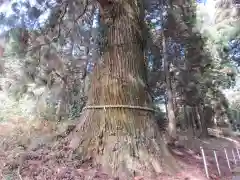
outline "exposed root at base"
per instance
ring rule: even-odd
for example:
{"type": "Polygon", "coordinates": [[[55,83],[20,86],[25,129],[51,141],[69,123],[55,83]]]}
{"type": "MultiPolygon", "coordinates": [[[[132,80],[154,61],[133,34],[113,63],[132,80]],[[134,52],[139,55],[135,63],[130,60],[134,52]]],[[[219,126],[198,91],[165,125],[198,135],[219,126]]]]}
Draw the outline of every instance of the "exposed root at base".
{"type": "Polygon", "coordinates": [[[97,122],[95,122],[87,118],[76,130],[73,134],[69,147],[74,149],[74,154],[80,154],[83,160],[91,158],[96,165],[100,164],[105,172],[121,179],[125,180],[135,176],[146,176],[144,177],[154,176],[160,173],[164,173],[169,172],[170,174],[177,173],[179,170],[178,165],[176,161],[169,151],[159,131],[158,133],[156,127],[146,123],[141,125],[145,128],[143,128],[138,125],[131,124],[131,127],[125,124],[126,129],[131,128],[131,130],[127,132],[122,129],[120,131],[111,126],[112,129],[106,128],[106,123],[104,126],[96,127],[97,122]]]}

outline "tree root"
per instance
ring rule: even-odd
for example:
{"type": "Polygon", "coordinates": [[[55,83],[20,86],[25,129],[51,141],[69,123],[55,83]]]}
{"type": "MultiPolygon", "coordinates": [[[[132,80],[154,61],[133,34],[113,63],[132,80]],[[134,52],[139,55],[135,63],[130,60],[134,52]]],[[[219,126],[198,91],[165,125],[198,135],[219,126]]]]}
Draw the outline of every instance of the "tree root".
{"type": "MultiPolygon", "coordinates": [[[[114,124],[117,120],[109,117],[108,121],[103,120],[99,115],[99,113],[92,114],[86,113],[80,124],[73,133],[71,137],[70,148],[74,149],[74,153],[80,154],[83,160],[91,158],[96,165],[100,164],[104,171],[114,176],[125,180],[135,176],[152,176],[164,172],[175,173],[179,171],[178,165],[165,144],[161,135],[153,121],[148,121],[154,124],[147,124],[146,121],[141,121],[140,125],[133,121],[135,123],[120,123],[118,128],[114,124]],[[98,114],[97,118],[101,121],[95,121],[96,114],[98,114]]],[[[129,120],[124,122],[130,122],[129,120]]]]}

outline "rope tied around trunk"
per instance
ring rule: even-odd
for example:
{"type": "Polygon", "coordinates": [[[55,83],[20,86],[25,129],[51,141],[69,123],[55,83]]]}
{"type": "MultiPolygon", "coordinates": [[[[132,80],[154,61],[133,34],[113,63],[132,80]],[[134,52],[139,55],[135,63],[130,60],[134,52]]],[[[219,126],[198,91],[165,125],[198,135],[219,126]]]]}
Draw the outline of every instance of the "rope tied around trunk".
{"type": "Polygon", "coordinates": [[[140,106],[124,105],[95,105],[91,106],[86,106],[82,109],[83,111],[87,109],[104,109],[106,112],[106,108],[120,108],[131,109],[135,109],[148,111],[152,112],[156,112],[160,113],[159,112],[151,108],[147,107],[140,106]]]}

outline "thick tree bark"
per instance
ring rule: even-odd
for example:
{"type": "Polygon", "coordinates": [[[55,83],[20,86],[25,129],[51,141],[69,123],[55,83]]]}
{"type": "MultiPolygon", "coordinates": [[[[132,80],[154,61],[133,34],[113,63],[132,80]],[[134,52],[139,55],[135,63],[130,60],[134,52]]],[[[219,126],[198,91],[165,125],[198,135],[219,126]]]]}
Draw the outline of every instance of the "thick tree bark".
{"type": "Polygon", "coordinates": [[[144,173],[160,173],[164,171],[177,172],[178,166],[175,160],[171,155],[166,146],[160,133],[153,114],[150,110],[133,107],[133,106],[146,107],[150,108],[152,104],[146,85],[147,83],[147,69],[144,60],[143,46],[144,42],[142,33],[143,25],[143,9],[141,0],[114,0],[108,5],[101,4],[104,12],[109,11],[109,14],[102,13],[102,18],[109,23],[106,35],[107,45],[106,50],[102,57],[102,61],[96,65],[92,75],[92,83],[89,92],[87,105],[70,143],[70,147],[78,151],[85,158],[91,157],[96,164],[101,164],[103,168],[113,175],[125,180],[135,175],[147,175],[144,173]],[[104,105],[123,105],[130,106],[119,108],[109,107],[103,108],[104,105]]]}

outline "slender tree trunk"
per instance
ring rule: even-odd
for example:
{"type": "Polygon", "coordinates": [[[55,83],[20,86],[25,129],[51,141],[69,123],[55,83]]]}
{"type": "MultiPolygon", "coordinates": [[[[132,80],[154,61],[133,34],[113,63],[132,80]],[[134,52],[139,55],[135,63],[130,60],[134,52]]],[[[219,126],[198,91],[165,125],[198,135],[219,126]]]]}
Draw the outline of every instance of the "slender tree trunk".
{"type": "Polygon", "coordinates": [[[4,52],[5,48],[4,48],[6,45],[6,35],[5,34],[1,34],[0,37],[0,58],[3,57],[4,52]]]}
{"type": "Polygon", "coordinates": [[[202,125],[201,120],[201,115],[203,114],[200,114],[201,112],[199,108],[197,107],[195,107],[196,115],[196,120],[195,124],[196,122],[196,127],[198,131],[201,131],[202,129],[201,123],[202,125]]]}
{"type": "Polygon", "coordinates": [[[194,135],[194,129],[192,117],[193,116],[192,111],[192,107],[185,105],[184,106],[184,117],[187,123],[187,134],[189,138],[193,137],[194,135]]]}
{"type": "Polygon", "coordinates": [[[125,180],[135,175],[146,175],[146,173],[160,173],[164,171],[176,172],[178,169],[178,165],[168,150],[158,129],[153,112],[132,106],[146,107],[151,108],[152,103],[146,88],[147,78],[147,69],[144,61],[143,44],[144,44],[142,32],[144,19],[143,18],[143,9],[141,0],[113,0],[111,4],[106,5],[100,1],[103,11],[101,15],[104,21],[108,21],[108,28],[106,34],[107,45],[106,50],[102,57],[102,61],[96,65],[92,75],[92,83],[89,92],[87,106],[83,114],[70,143],[70,147],[76,150],[85,158],[91,157],[96,164],[101,164],[103,168],[113,175],[125,180]],[[120,107],[116,108],[104,107],[104,105],[125,105],[130,107],[120,107]],[[110,10],[110,14],[104,14],[105,10],[110,10]],[[163,159],[165,163],[161,163],[163,159]]]}
{"type": "Polygon", "coordinates": [[[67,84],[65,82],[61,82],[61,94],[59,95],[59,99],[57,104],[55,117],[55,121],[60,121],[67,117],[67,110],[66,106],[68,106],[67,98],[69,97],[68,95],[67,88],[67,84]]]}
{"type": "Polygon", "coordinates": [[[207,122],[207,120],[205,116],[204,117],[205,111],[204,113],[205,109],[206,108],[204,108],[200,105],[199,104],[198,111],[200,116],[201,126],[201,132],[200,137],[204,138],[208,137],[207,122]]]}
{"type": "Polygon", "coordinates": [[[162,45],[163,43],[164,62],[164,67],[165,77],[167,96],[167,107],[168,125],[168,133],[170,140],[169,138],[169,143],[172,144],[173,144],[176,139],[177,134],[176,133],[176,120],[174,106],[173,99],[173,95],[171,81],[170,69],[170,65],[167,53],[166,44],[166,40],[163,34],[163,40],[162,45]]]}

